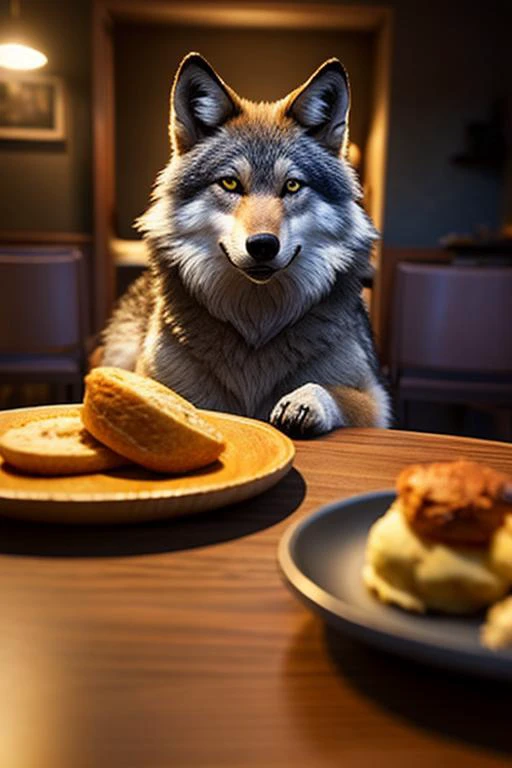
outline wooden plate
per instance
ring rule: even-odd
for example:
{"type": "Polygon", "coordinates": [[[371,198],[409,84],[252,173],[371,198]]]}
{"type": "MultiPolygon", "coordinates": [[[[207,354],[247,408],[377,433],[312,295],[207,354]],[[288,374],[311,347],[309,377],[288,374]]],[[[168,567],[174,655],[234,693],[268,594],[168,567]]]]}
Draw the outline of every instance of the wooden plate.
{"type": "MultiPolygon", "coordinates": [[[[223,413],[205,412],[205,416],[225,435],[227,446],[219,460],[205,468],[180,476],[160,475],[132,465],[104,473],[63,477],[35,477],[18,472],[5,463],[0,464],[0,514],[22,519],[63,523],[122,523],[152,520],[209,510],[247,499],[266,490],[279,481],[291,467],[295,452],[293,442],[270,425],[263,422],[223,413]]],[[[11,427],[23,424],[30,420],[59,415],[79,415],[81,406],[47,406],[0,412],[0,434],[11,427]]]]}

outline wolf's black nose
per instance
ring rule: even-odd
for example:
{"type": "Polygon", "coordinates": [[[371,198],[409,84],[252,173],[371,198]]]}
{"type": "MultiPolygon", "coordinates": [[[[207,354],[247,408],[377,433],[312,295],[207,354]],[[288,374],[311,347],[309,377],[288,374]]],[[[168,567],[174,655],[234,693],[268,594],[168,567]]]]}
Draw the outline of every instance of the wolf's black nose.
{"type": "Polygon", "coordinates": [[[280,247],[279,239],[274,235],[270,233],[261,233],[247,238],[246,243],[246,248],[251,257],[257,261],[266,261],[271,260],[278,254],[280,247]]]}

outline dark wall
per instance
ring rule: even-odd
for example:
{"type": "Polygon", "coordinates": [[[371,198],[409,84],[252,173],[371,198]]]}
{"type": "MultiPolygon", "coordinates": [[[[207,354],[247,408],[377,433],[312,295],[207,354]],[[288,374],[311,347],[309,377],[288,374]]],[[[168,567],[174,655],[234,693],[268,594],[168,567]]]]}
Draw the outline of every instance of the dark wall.
{"type": "Polygon", "coordinates": [[[394,51],[392,74],[391,112],[384,241],[389,245],[435,246],[440,236],[450,232],[468,232],[481,225],[497,228],[503,222],[505,203],[503,178],[494,170],[483,167],[468,167],[452,164],[451,157],[465,150],[465,129],[469,122],[487,120],[493,102],[504,94],[511,80],[510,56],[507,63],[504,54],[508,47],[505,42],[504,17],[505,3],[493,0],[483,3],[431,0],[395,0],[394,51]]]}
{"type": "Polygon", "coordinates": [[[169,92],[174,74],[182,58],[192,50],[198,51],[207,58],[224,80],[242,96],[257,101],[279,99],[306,80],[325,59],[334,56],[340,57],[349,71],[353,93],[350,132],[352,140],[361,146],[366,140],[371,111],[373,68],[373,35],[365,32],[344,33],[325,31],[305,31],[198,28],[183,26],[148,26],[118,25],[115,30],[117,187],[118,215],[118,231],[121,237],[134,237],[132,222],[147,206],[150,191],[157,173],[167,162],[169,155],[168,123],[169,117],[169,92]]]}
{"type": "Polygon", "coordinates": [[[89,232],[91,228],[91,101],[90,93],[91,65],[90,45],[91,7],[90,0],[32,0],[22,4],[22,19],[27,39],[46,53],[49,62],[41,73],[61,76],[65,81],[66,101],[67,139],[64,143],[0,141],[0,230],[9,229],[75,232],[89,232]]]}

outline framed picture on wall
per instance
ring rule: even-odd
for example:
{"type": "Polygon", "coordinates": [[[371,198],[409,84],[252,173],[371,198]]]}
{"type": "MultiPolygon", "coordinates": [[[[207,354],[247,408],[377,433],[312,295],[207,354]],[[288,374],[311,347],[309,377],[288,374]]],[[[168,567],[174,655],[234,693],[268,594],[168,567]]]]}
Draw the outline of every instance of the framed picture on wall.
{"type": "Polygon", "coordinates": [[[59,77],[28,74],[0,73],[0,140],[62,141],[66,138],[65,113],[65,92],[63,80],[59,77]]]}

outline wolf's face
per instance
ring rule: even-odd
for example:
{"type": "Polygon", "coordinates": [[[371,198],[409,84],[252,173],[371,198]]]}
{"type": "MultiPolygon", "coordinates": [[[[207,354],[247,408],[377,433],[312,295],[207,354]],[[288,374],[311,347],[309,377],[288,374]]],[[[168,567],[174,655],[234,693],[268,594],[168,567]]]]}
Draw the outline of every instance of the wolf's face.
{"type": "Polygon", "coordinates": [[[238,97],[197,53],[189,55],[180,66],[172,91],[170,132],[173,150],[171,160],[159,177],[151,206],[138,225],[151,241],[157,270],[163,275],[167,267],[177,267],[186,288],[218,318],[232,323],[253,345],[264,343],[271,335],[298,318],[329,291],[339,273],[351,271],[366,260],[375,231],[357,200],[360,193],[353,171],[342,158],[347,132],[349,97],[347,75],[337,60],[328,61],[302,86],[278,102],[254,104],[238,97]]]}

